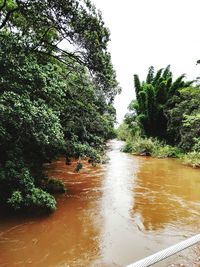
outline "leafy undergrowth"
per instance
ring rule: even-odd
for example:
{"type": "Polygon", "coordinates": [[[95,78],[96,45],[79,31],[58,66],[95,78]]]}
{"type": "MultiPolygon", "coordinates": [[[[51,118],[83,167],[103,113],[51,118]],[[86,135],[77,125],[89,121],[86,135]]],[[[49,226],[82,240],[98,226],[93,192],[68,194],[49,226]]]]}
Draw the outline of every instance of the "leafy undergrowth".
{"type": "Polygon", "coordinates": [[[147,156],[151,156],[159,158],[173,157],[176,158],[180,157],[181,153],[180,149],[165,144],[161,142],[156,139],[150,138],[144,138],[138,137],[132,140],[128,140],[124,148],[123,149],[124,152],[131,153],[138,155],[147,156]]]}
{"type": "Polygon", "coordinates": [[[182,158],[184,163],[193,167],[197,167],[200,168],[200,152],[193,151],[193,152],[188,153],[183,156],[182,158]]]}
{"type": "Polygon", "coordinates": [[[123,152],[130,153],[136,155],[147,156],[151,156],[157,158],[168,158],[166,157],[175,158],[180,158],[184,164],[197,168],[200,168],[200,152],[194,151],[186,153],[183,153],[179,148],[171,146],[161,142],[156,139],[151,138],[147,138],[135,137],[137,138],[127,140],[127,141],[123,149],[123,152]]]}

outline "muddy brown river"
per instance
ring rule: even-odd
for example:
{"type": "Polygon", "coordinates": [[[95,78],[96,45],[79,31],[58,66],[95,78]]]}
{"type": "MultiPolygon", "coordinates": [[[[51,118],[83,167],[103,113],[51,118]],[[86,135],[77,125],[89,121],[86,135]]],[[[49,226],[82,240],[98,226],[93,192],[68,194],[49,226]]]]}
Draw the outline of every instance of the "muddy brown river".
{"type": "MultiPolygon", "coordinates": [[[[114,140],[110,142],[107,154],[110,159],[105,165],[94,167],[86,163],[79,174],[74,173],[75,163],[67,167],[63,158],[45,167],[49,175],[62,179],[68,189],[66,193],[57,197],[57,211],[47,217],[33,218],[21,217],[17,218],[1,216],[0,225],[0,267],[24,266],[43,267],[105,267],[124,266],[194,235],[200,232],[200,170],[185,166],[172,159],[155,159],[148,157],[138,157],[120,152],[123,142],[114,140]]],[[[200,266],[200,245],[196,245],[154,266],[200,266]]]]}

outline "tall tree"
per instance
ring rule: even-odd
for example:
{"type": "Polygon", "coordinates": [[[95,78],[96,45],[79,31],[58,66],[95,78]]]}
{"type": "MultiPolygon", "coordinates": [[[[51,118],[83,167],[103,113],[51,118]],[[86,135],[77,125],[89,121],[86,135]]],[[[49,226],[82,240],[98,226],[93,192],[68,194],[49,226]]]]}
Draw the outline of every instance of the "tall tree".
{"type": "Polygon", "coordinates": [[[0,85],[0,148],[2,152],[0,156],[0,204],[15,209],[25,208],[51,210],[56,209],[56,202],[53,196],[49,194],[48,185],[49,180],[45,176],[43,172],[43,164],[52,160],[62,153],[66,154],[67,159],[71,157],[83,157],[88,156],[92,160],[98,159],[98,154],[107,139],[113,135],[113,129],[115,118],[115,110],[112,104],[115,96],[119,90],[109,53],[107,51],[107,44],[109,40],[109,31],[104,25],[101,15],[89,1],[81,0],[52,1],[48,0],[42,1],[36,0],[0,0],[0,85]],[[63,41],[68,49],[60,48],[63,41]]]}
{"type": "Polygon", "coordinates": [[[170,66],[168,66],[164,69],[160,69],[155,74],[154,68],[150,67],[145,81],[141,82],[138,75],[134,75],[134,81],[136,96],[136,101],[129,108],[135,110],[135,114],[133,116],[133,120],[137,120],[141,126],[143,130],[145,135],[159,138],[160,139],[167,139],[167,125],[168,121],[166,116],[165,109],[169,104],[171,98],[175,95],[179,95],[179,89],[190,86],[192,83],[192,81],[186,82],[182,79],[186,76],[182,75],[173,82],[173,78],[172,73],[170,70],[170,66]]]}

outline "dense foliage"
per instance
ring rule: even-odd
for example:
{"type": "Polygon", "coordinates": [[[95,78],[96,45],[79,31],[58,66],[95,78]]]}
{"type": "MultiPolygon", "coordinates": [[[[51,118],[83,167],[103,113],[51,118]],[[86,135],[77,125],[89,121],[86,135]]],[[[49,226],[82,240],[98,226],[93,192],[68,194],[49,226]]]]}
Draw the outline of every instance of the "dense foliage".
{"type": "Polygon", "coordinates": [[[113,136],[114,132],[113,127],[115,120],[115,110],[112,104],[115,96],[119,91],[115,75],[107,48],[107,44],[109,40],[109,33],[102,20],[101,15],[89,1],[77,0],[53,1],[49,0],[45,1],[29,0],[25,1],[15,0],[0,0],[0,95],[0,203],[14,209],[28,208],[35,209],[54,210],[57,203],[51,194],[55,186],[62,189],[63,185],[45,177],[42,170],[43,164],[52,160],[62,153],[66,154],[66,163],[70,162],[71,157],[90,157],[91,161],[99,160],[99,151],[103,148],[105,141],[113,136]],[[63,41],[67,49],[61,49],[63,41]]]}
{"type": "Polygon", "coordinates": [[[164,69],[161,69],[154,73],[154,68],[150,67],[145,81],[141,82],[138,75],[134,75],[134,80],[136,96],[136,100],[132,101],[129,107],[129,109],[135,113],[130,115],[132,116],[127,116],[126,122],[133,121],[137,121],[137,122],[143,131],[144,134],[149,137],[155,137],[161,139],[167,139],[167,132],[168,120],[166,114],[166,110],[169,106],[170,101],[174,96],[179,95],[179,89],[182,88],[187,87],[193,83],[191,82],[184,82],[184,75],[182,75],[173,82],[172,72],[170,70],[170,66],[168,66],[164,69]]]}
{"type": "Polygon", "coordinates": [[[138,75],[134,75],[135,90],[136,94],[136,99],[131,102],[129,106],[129,113],[125,116],[125,120],[118,130],[118,136],[127,142],[125,149],[128,152],[132,152],[142,154],[149,154],[160,157],[165,156],[179,156],[183,153],[188,153],[188,156],[183,156],[187,163],[193,161],[195,166],[199,166],[200,150],[200,87],[197,85],[193,86],[194,81],[184,81],[184,75],[182,75],[173,81],[169,65],[166,69],[161,69],[154,74],[154,68],[150,67],[146,80],[142,82],[139,79],[138,75]]]}
{"type": "Polygon", "coordinates": [[[179,90],[179,94],[176,98],[172,99],[173,108],[168,110],[167,114],[168,114],[169,125],[168,128],[169,135],[174,137],[171,141],[173,144],[177,144],[181,147],[186,151],[194,150],[200,152],[200,87],[190,87],[179,90]]]}

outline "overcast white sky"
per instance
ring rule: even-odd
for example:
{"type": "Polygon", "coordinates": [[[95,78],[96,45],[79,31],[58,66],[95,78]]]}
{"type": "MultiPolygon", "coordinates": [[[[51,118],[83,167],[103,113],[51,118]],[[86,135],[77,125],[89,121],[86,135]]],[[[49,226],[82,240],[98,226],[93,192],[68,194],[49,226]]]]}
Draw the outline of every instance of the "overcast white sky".
{"type": "Polygon", "coordinates": [[[109,45],[109,50],[111,53],[113,65],[117,72],[117,77],[122,89],[121,95],[116,98],[115,105],[117,112],[118,121],[121,122],[123,117],[127,111],[127,107],[130,102],[135,96],[133,82],[133,74],[138,74],[143,79],[146,75],[149,67],[152,65],[156,68],[166,67],[169,63],[175,78],[181,74],[185,73],[189,79],[194,79],[200,75],[200,65],[196,66],[196,62],[200,57],[200,0],[108,0],[92,0],[98,9],[102,11],[103,18],[107,26],[111,32],[111,41],[109,45]]]}

